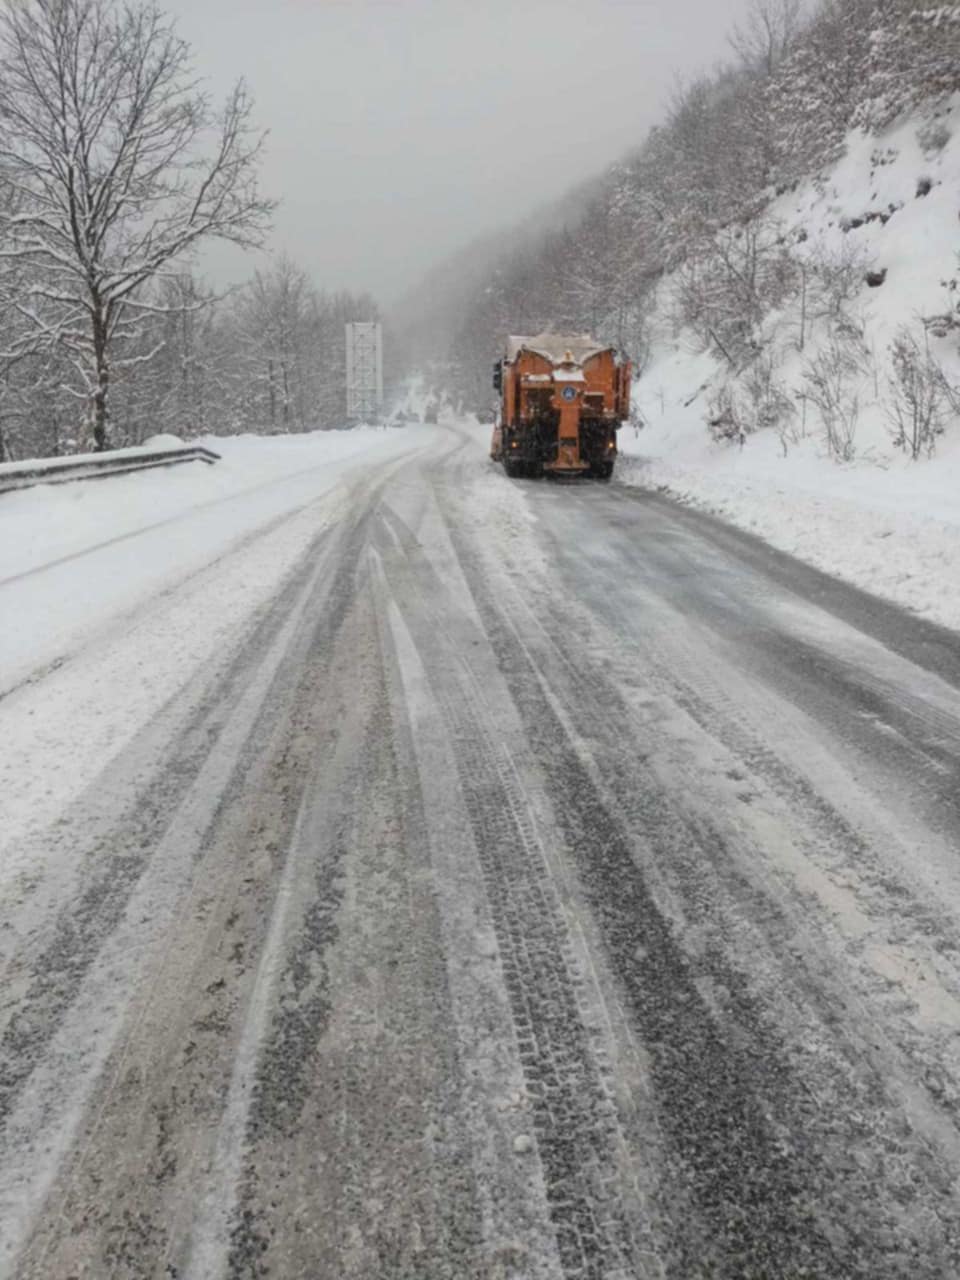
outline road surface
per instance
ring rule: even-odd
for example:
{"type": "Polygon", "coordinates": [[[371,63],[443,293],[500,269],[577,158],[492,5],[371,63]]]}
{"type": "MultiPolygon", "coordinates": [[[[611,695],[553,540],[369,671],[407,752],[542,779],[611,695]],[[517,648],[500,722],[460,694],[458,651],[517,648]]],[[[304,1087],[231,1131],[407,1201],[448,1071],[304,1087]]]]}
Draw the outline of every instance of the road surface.
{"type": "MultiPolygon", "coordinates": [[[[342,1280],[622,1280],[658,1277],[940,1279],[960,1275],[960,642],[691,511],[621,484],[568,487],[507,479],[485,461],[474,431],[438,428],[432,446],[357,472],[296,562],[234,642],[200,665],[116,757],[90,771],[68,810],[13,851],[0,906],[0,1275],[35,1280],[120,1277],[342,1280]]],[[[56,668],[5,701],[32,697],[42,718],[56,668]]]]}

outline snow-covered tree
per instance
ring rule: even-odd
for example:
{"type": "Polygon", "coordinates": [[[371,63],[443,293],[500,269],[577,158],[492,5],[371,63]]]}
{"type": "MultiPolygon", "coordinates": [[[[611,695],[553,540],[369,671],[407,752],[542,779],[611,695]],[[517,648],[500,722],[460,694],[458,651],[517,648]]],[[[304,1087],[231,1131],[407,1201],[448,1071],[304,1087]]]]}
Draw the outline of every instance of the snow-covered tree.
{"type": "Polygon", "coordinates": [[[263,136],[252,128],[250,97],[240,81],[218,113],[198,89],[191,68],[189,47],[151,5],[115,6],[107,0],[13,0],[0,11],[0,189],[0,256],[21,270],[13,289],[8,268],[3,302],[17,322],[5,327],[7,357],[56,348],[73,374],[72,389],[89,407],[96,448],[106,447],[109,437],[111,372],[150,357],[137,340],[157,300],[147,300],[144,289],[204,240],[216,237],[243,245],[260,244],[273,206],[258,190],[257,171],[263,136]]]}
{"type": "Polygon", "coordinates": [[[315,300],[309,278],[288,257],[280,256],[265,270],[257,271],[252,281],[237,298],[236,317],[239,341],[249,373],[248,390],[256,397],[258,419],[272,432],[302,430],[309,413],[309,396],[305,378],[311,365],[310,354],[311,330],[315,330],[315,300]]]}

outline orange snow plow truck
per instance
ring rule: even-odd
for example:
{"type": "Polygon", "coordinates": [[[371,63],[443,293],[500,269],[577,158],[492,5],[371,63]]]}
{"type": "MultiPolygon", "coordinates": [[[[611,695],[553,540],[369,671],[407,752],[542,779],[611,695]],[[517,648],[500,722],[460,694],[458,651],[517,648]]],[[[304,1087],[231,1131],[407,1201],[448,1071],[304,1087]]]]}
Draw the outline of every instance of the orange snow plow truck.
{"type": "Polygon", "coordinates": [[[539,477],[545,472],[564,479],[588,475],[606,481],[612,476],[617,451],[616,430],[629,414],[630,362],[620,358],[614,348],[601,346],[585,335],[543,333],[534,337],[509,337],[505,356],[494,365],[494,387],[501,395],[500,410],[491,445],[491,459],[503,462],[507,475],[539,477]]]}

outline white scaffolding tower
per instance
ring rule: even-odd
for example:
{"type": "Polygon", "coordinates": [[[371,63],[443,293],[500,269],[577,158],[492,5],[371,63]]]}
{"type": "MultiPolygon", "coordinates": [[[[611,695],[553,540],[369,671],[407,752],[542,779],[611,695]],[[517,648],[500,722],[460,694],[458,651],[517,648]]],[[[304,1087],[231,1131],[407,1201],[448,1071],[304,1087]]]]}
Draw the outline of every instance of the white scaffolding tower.
{"type": "Polygon", "coordinates": [[[381,417],[383,396],[382,353],[382,329],[378,322],[352,322],[346,324],[346,356],[347,412],[348,419],[355,422],[375,422],[381,417]]]}

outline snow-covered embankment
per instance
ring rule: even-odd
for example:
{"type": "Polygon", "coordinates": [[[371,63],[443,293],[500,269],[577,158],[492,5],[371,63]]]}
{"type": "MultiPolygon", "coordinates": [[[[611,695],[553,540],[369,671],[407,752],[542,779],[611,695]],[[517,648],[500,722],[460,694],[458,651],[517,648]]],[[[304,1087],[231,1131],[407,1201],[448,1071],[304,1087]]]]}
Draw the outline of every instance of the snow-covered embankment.
{"type": "Polygon", "coordinates": [[[748,433],[742,443],[712,440],[707,424],[727,388],[749,409],[748,371],[734,377],[690,330],[672,331],[675,279],[666,281],[658,301],[658,335],[652,359],[634,393],[646,427],[621,431],[621,479],[660,489],[711,511],[816,566],[949,627],[960,629],[960,424],[953,405],[943,404],[943,433],[936,437],[934,454],[913,460],[895,443],[893,342],[904,333],[912,336],[922,359],[928,353],[954,387],[959,386],[957,192],[960,188],[960,103],[932,120],[920,114],[903,120],[882,137],[852,132],[844,156],[829,174],[778,197],[769,208],[769,222],[810,275],[848,272],[854,283],[852,295],[827,316],[831,299],[814,299],[812,287],[765,317],[761,336],[777,389],[794,407],[779,424],[748,433]],[[831,451],[810,381],[811,364],[836,339],[841,322],[853,340],[856,371],[841,389],[851,429],[850,460],[842,461],[831,451]]]}

